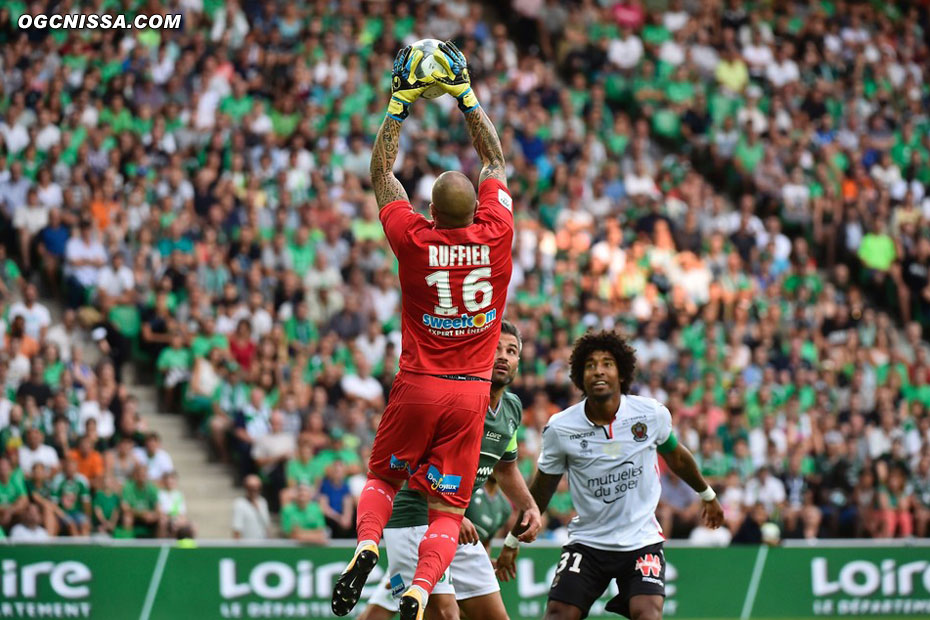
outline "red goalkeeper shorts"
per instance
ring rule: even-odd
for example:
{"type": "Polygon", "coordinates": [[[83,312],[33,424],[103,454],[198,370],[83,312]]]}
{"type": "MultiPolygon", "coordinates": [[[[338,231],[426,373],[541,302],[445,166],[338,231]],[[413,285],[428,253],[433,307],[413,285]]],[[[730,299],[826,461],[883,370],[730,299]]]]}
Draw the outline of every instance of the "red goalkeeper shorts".
{"type": "Polygon", "coordinates": [[[482,380],[453,380],[402,371],[395,378],[386,408],[377,431],[369,463],[369,470],[379,478],[393,480],[409,478],[409,486],[441,500],[454,507],[466,508],[470,500],[478,464],[484,422],[490,399],[490,382],[482,380]]]}

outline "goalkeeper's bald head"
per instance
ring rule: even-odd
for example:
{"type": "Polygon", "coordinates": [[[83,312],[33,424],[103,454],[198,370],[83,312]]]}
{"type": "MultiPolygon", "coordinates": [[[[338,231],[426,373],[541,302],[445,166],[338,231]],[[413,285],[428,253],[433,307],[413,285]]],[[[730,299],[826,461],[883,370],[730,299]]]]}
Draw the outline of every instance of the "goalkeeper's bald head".
{"type": "Polygon", "coordinates": [[[446,171],[437,178],[432,187],[430,208],[431,214],[438,228],[462,228],[472,224],[477,204],[476,192],[470,178],[458,171],[446,171]]]}

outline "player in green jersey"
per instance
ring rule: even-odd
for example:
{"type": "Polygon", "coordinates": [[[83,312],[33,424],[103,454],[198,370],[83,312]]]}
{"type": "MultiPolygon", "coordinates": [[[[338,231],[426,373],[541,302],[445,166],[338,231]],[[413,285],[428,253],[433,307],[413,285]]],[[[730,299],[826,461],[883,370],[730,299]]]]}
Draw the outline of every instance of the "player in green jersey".
{"type": "MultiPolygon", "coordinates": [[[[515,506],[528,506],[529,517],[524,516],[523,523],[534,534],[540,524],[539,513],[518,470],[516,432],[522,420],[522,406],[518,397],[505,391],[516,375],[522,343],[518,329],[512,324],[503,320],[492,377],[490,406],[485,419],[478,470],[476,476],[473,495],[461,527],[458,549],[451,565],[428,599],[428,611],[434,617],[457,618],[459,610],[470,619],[507,620],[508,616],[500,595],[500,588],[486,549],[481,543],[489,540],[502,524],[495,522],[509,517],[510,505],[501,494],[484,490],[485,483],[493,475],[500,488],[515,506]]],[[[392,595],[398,596],[406,590],[416,566],[417,547],[427,527],[427,503],[421,495],[405,487],[395,497],[392,516],[385,529],[384,539],[387,547],[388,571],[359,620],[388,620],[396,614],[398,606],[392,595]]]]}
{"type": "Polygon", "coordinates": [[[482,488],[477,489],[473,495],[465,516],[475,529],[478,540],[485,548],[486,552],[490,553],[490,543],[494,536],[507,522],[513,510],[509,501],[500,490],[496,477],[492,474],[487,480],[482,488]]]}

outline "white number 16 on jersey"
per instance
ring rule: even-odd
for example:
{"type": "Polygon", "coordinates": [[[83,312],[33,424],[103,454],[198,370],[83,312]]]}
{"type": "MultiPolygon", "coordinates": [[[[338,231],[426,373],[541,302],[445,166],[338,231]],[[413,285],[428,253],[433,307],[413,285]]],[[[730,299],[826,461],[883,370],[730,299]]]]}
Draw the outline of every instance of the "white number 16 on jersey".
{"type": "MultiPolygon", "coordinates": [[[[493,285],[486,280],[491,277],[491,267],[483,267],[472,270],[464,279],[462,287],[462,300],[468,312],[477,312],[491,304],[493,295],[493,285]],[[481,297],[479,303],[478,298],[479,293],[481,297]]],[[[436,286],[439,299],[439,304],[434,306],[434,314],[438,316],[454,316],[459,313],[458,306],[454,305],[450,281],[450,273],[447,269],[430,273],[425,279],[429,286],[436,286]]]]}

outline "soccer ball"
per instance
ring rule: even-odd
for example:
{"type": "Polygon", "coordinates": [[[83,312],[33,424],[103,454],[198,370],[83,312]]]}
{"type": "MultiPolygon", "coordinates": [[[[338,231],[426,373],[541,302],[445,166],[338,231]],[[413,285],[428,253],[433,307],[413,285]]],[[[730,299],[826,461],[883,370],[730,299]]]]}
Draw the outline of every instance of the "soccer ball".
{"type": "MultiPolygon", "coordinates": [[[[423,57],[418,65],[414,75],[416,78],[421,79],[431,74],[435,71],[442,71],[442,67],[435,59],[433,55],[434,51],[438,49],[439,45],[442,41],[435,39],[422,39],[412,44],[412,49],[420,49],[423,53],[423,57]]],[[[421,96],[428,99],[433,99],[442,96],[445,92],[440,86],[434,84],[425,90],[421,96]]]]}
{"type": "Polygon", "coordinates": [[[770,522],[765,522],[761,527],[762,542],[770,546],[774,546],[778,545],[780,541],[781,533],[779,526],[777,524],[770,522]]]}

